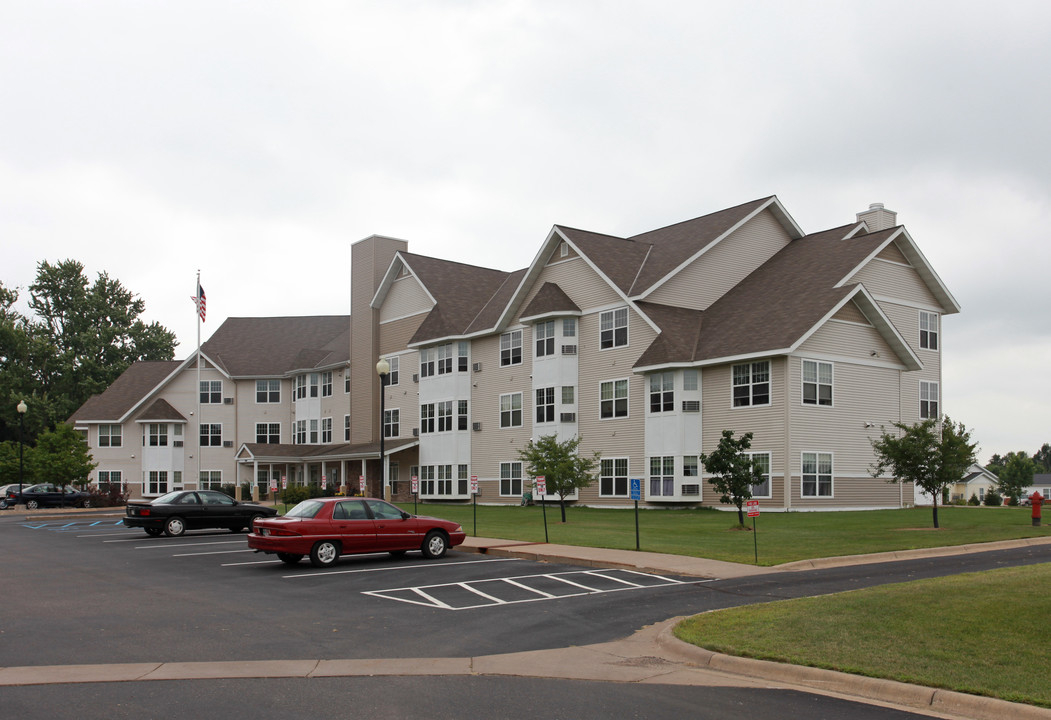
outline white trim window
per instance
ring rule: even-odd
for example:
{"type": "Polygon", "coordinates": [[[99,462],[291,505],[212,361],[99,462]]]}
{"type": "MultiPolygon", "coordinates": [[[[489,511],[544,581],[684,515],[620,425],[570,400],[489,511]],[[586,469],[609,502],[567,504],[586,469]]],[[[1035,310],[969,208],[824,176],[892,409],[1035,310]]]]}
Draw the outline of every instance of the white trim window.
{"type": "Polygon", "coordinates": [[[122,471],[102,471],[101,469],[98,473],[97,482],[98,488],[101,493],[109,493],[111,490],[122,491],[122,471]]]}
{"type": "Polygon", "coordinates": [[[665,372],[654,373],[649,376],[649,413],[674,412],[674,372],[669,371],[665,372]]]}
{"type": "Polygon", "coordinates": [[[608,349],[628,346],[628,308],[619,308],[614,310],[602,312],[600,316],[600,349],[608,349]]]}
{"type": "Polygon", "coordinates": [[[522,330],[515,330],[501,335],[500,344],[500,366],[506,366],[517,365],[522,363],[522,330]]]}
{"type": "Polygon", "coordinates": [[[650,457],[649,496],[656,497],[669,497],[675,495],[675,479],[674,475],[675,461],[674,456],[650,457]]]}
{"type": "Polygon", "coordinates": [[[930,381],[919,381],[919,414],[921,419],[937,419],[939,416],[939,383],[930,381]]]}
{"type": "Polygon", "coordinates": [[[549,320],[536,323],[534,332],[535,348],[535,357],[540,357],[551,356],[555,354],[555,324],[554,320],[549,320]]]}
{"type": "Polygon", "coordinates": [[[199,481],[198,488],[204,490],[221,490],[222,486],[222,470],[201,470],[199,476],[199,481]]]}
{"type": "Polygon", "coordinates": [[[451,342],[437,347],[437,375],[451,374],[453,371],[453,347],[451,342]]]}
{"type": "Polygon", "coordinates": [[[309,440],[310,444],[318,444],[319,434],[319,424],[317,419],[310,419],[309,422],[310,436],[309,440]]]}
{"type": "Polygon", "coordinates": [[[331,444],[333,439],[332,434],[332,417],[321,418],[321,442],[324,444],[331,444]]]}
{"type": "Polygon", "coordinates": [[[453,429],[453,401],[443,401],[436,403],[437,407],[437,432],[451,432],[453,429]]]}
{"type": "Polygon", "coordinates": [[[306,420],[297,420],[295,426],[295,444],[306,444],[307,440],[307,424],[306,420]]]}
{"type": "Polygon", "coordinates": [[[577,321],[575,317],[567,317],[562,319],[562,334],[564,338],[572,337],[576,337],[577,333],[577,321]]]}
{"type": "Polygon", "coordinates": [[[384,409],[384,438],[397,438],[400,434],[400,409],[384,409]]]}
{"type": "Polygon", "coordinates": [[[763,479],[761,483],[751,485],[751,495],[755,498],[772,498],[771,469],[771,454],[768,452],[747,452],[746,455],[756,461],[759,466],[763,479]]]}
{"type": "Polygon", "coordinates": [[[351,428],[350,415],[348,414],[344,416],[344,438],[345,442],[350,442],[351,434],[351,428]]]}
{"type": "Polygon", "coordinates": [[[555,422],[555,388],[552,387],[536,389],[535,416],[537,425],[538,424],[555,422]]]}
{"type": "Polygon", "coordinates": [[[600,418],[604,419],[628,417],[628,379],[623,379],[602,382],[600,386],[600,418]]]}
{"type": "Polygon", "coordinates": [[[923,311],[919,311],[919,348],[935,351],[939,349],[939,314],[923,311]]]}
{"type": "Polygon", "coordinates": [[[628,458],[602,458],[599,477],[599,483],[600,497],[627,497],[629,492],[628,471],[628,458]]]}
{"type": "Polygon", "coordinates": [[[321,373],[321,397],[331,397],[333,394],[333,375],[331,371],[326,371],[321,373]]]}
{"type": "Polygon", "coordinates": [[[422,348],[420,351],[420,378],[432,377],[435,373],[435,357],[436,353],[433,348],[422,348]]]}
{"type": "Polygon", "coordinates": [[[457,400],[457,430],[462,431],[468,430],[469,426],[469,400],[457,400]]]}
{"type": "Polygon", "coordinates": [[[150,423],[148,426],[148,445],[152,447],[168,446],[168,425],[164,423],[150,423]]]}
{"type": "Polygon", "coordinates": [[[521,427],[523,422],[522,413],[522,393],[512,393],[500,395],[500,428],[521,427]]]}
{"type": "Polygon", "coordinates": [[[803,452],[801,460],[801,497],[806,498],[833,498],[833,457],[831,452],[803,452]]]}
{"type": "Polygon", "coordinates": [[[315,398],[319,396],[320,377],[319,373],[311,373],[309,376],[309,395],[311,398],[315,398]]]}
{"type": "Polygon", "coordinates": [[[420,411],[420,426],[419,431],[421,435],[435,432],[435,424],[436,408],[435,403],[421,404],[420,411]]]}
{"type": "Polygon", "coordinates": [[[732,387],[733,407],[739,407],[765,405],[771,405],[770,380],[770,360],[733,365],[732,370],[732,387]]]}
{"type": "Polygon", "coordinates": [[[214,380],[210,381],[200,381],[200,400],[201,404],[220,404],[223,402],[222,395],[222,380],[214,380]]]}
{"type": "Polygon", "coordinates": [[[263,444],[280,444],[280,423],[256,423],[256,443],[263,444]]]}
{"type": "Polygon", "coordinates": [[[306,381],[307,383],[306,375],[299,375],[295,377],[295,399],[302,399],[306,397],[306,381]]]}
{"type": "Polygon", "coordinates": [[[523,492],[522,462],[518,461],[500,462],[500,496],[521,496],[523,492]]]}
{"type": "Polygon", "coordinates": [[[802,360],[802,403],[806,405],[833,406],[833,363],[810,360],[802,360]]]}
{"type": "Polygon", "coordinates": [[[262,379],[256,381],[256,404],[272,404],[281,402],[280,391],[281,381],[278,379],[262,379]]]}
{"type": "Polygon", "coordinates": [[[146,493],[148,495],[160,495],[168,492],[168,471],[160,471],[152,470],[147,473],[148,483],[146,493]]]}
{"type": "Polygon", "coordinates": [[[457,372],[468,372],[469,366],[469,342],[465,341],[458,341],[457,346],[457,372]]]}
{"type": "Polygon", "coordinates": [[[122,426],[118,424],[110,424],[108,425],[98,425],[98,447],[122,447],[122,426]]]}
{"type": "Polygon", "coordinates": [[[400,357],[388,357],[387,361],[389,365],[389,372],[386,377],[386,386],[395,386],[399,384],[400,372],[400,357]]]}
{"type": "Polygon", "coordinates": [[[418,468],[419,492],[420,496],[435,495],[434,477],[435,479],[435,466],[421,466],[418,468]]]}

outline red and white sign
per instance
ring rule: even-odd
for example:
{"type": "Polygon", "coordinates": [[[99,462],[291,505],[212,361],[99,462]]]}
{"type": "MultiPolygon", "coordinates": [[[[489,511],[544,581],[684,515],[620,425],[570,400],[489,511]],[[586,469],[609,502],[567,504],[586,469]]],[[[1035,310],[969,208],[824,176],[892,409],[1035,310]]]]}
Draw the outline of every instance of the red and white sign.
{"type": "Polygon", "coordinates": [[[287,489],[288,485],[287,476],[282,476],[281,480],[282,486],[281,484],[282,489],[287,489]]]}
{"type": "Polygon", "coordinates": [[[414,475],[411,478],[411,491],[413,494],[417,494],[419,490],[419,485],[418,476],[414,475]]]}
{"type": "Polygon", "coordinates": [[[746,501],[747,511],[747,517],[758,517],[760,514],[759,500],[751,499],[746,501]]]}
{"type": "Polygon", "coordinates": [[[478,476],[471,476],[470,481],[470,491],[472,495],[476,495],[479,493],[478,476]]]}
{"type": "Polygon", "coordinates": [[[536,476],[536,491],[538,495],[547,495],[546,486],[546,476],[536,476]]]}
{"type": "Polygon", "coordinates": [[[364,474],[359,477],[359,489],[362,495],[364,495],[366,491],[366,480],[364,474]]]}
{"type": "Polygon", "coordinates": [[[278,486],[278,482],[276,477],[272,477],[270,483],[270,492],[276,493],[278,486]]]}
{"type": "Polygon", "coordinates": [[[322,476],[321,479],[321,489],[323,490],[327,489],[327,480],[326,476],[322,476]]]}

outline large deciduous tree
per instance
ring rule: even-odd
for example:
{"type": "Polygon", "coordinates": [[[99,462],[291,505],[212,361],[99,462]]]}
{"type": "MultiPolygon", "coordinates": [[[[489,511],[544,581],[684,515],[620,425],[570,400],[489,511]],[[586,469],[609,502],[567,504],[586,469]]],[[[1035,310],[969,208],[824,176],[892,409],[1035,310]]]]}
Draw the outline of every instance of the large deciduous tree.
{"type": "Polygon", "coordinates": [[[734,430],[723,430],[717,447],[711,454],[701,454],[700,458],[706,471],[711,474],[708,481],[720,495],[720,503],[736,505],[739,525],[745,526],[743,504],[752,497],[751,490],[752,486],[761,483],[763,478],[763,471],[756,459],[745,452],[750,449],[753,433],[747,431],[738,439],[734,439],[734,430]]]}
{"type": "Polygon", "coordinates": [[[52,430],[42,433],[37,439],[37,443],[31,454],[30,468],[35,482],[45,482],[64,487],[69,484],[83,486],[87,481],[90,473],[98,464],[92,460],[89,448],[79,433],[66,423],[61,423],[52,430]]]}
{"type": "Polygon", "coordinates": [[[1038,468],[1037,463],[1024,452],[1015,453],[1009,453],[999,474],[997,487],[1001,496],[1006,499],[1010,499],[1017,502],[1027,487],[1033,484],[1034,476],[1038,468]]]}
{"type": "Polygon", "coordinates": [[[883,432],[879,439],[871,441],[877,459],[872,470],[873,477],[881,477],[889,470],[892,475],[889,482],[910,482],[933,497],[933,526],[939,529],[938,510],[938,499],[947,488],[960,481],[969,467],[974,463],[977,444],[970,441],[970,433],[962,423],[955,423],[946,416],[939,434],[935,419],[930,419],[911,425],[898,422],[892,423],[899,433],[883,432]]]}
{"type": "Polygon", "coordinates": [[[562,523],[566,522],[565,498],[577,490],[588,487],[595,480],[595,471],[601,456],[597,453],[590,457],[582,456],[578,453],[581,438],[577,437],[560,442],[553,433],[535,441],[531,439],[518,454],[524,464],[529,477],[544,476],[548,494],[555,494],[559,495],[562,523]]]}
{"type": "Polygon", "coordinates": [[[29,314],[24,316],[13,309],[19,294],[14,290],[0,286],[0,403],[0,439],[17,439],[18,419],[14,406],[23,398],[31,408],[25,419],[28,438],[65,420],[92,395],[102,392],[135,360],[170,360],[174,355],[176,335],[156,322],[148,324],[139,319],[145,308],[144,301],[106,273],[100,273],[92,283],[85,274],[83,265],[71,259],[52,264],[44,260],[38,264],[36,280],[29,286],[29,314]]]}

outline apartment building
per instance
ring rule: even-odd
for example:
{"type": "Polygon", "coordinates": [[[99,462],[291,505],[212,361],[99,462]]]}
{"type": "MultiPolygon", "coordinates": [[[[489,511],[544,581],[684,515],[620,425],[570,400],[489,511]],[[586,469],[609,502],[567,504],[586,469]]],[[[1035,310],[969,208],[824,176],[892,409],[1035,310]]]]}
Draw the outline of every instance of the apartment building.
{"type": "Polygon", "coordinates": [[[351,316],[228,319],[202,347],[199,382],[196,354],[182,362],[137,364],[74,415],[98,462],[96,483],[120,481],[147,498],[170,488],[224,484],[321,483],[354,491],[364,477],[368,494],[409,498],[415,479],[420,498],[467,502],[476,486],[479,502],[517,504],[532,485],[518,454],[531,438],[581,436],[581,452],[601,454],[598,478],[572,499],[587,505],[628,505],[631,478],[642,479],[643,501],[650,505],[719,505],[698,458],[714,448],[723,429],[753,433],[752,451],[768,472],[753,492],[767,508],[820,509],[898,507],[914,504],[913,487],[871,477],[871,439],[893,421],[911,422],[941,415],[941,318],[960,308],[895,214],[877,203],[842,226],[807,235],[773,196],[627,238],[555,225],[527,268],[507,272],[409,253],[407,242],[375,235],[352,245],[351,316]],[[382,356],[391,368],[382,387],[375,363],[382,356]]]}

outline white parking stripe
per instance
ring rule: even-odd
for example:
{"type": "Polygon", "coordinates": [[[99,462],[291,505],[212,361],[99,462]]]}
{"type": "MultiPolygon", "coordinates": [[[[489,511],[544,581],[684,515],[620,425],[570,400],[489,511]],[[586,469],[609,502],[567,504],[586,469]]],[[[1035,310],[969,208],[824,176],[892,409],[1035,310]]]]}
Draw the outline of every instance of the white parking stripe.
{"type": "Polygon", "coordinates": [[[341,570],[303,573],[299,574],[281,576],[285,578],[307,578],[326,577],[334,575],[373,572],[380,572],[389,570],[410,569],[435,569],[455,565],[503,562],[515,562],[521,560],[517,558],[493,558],[495,559],[451,562],[441,563],[424,563],[413,565],[388,566],[350,570],[341,570]]]}
{"type": "Polygon", "coordinates": [[[246,549],[234,550],[204,552],[188,553],[174,554],[170,557],[189,557],[209,555],[246,553],[255,551],[251,549],[247,548],[246,549]]]}
{"type": "Polygon", "coordinates": [[[157,544],[153,544],[145,546],[137,546],[133,549],[168,549],[172,548],[214,545],[229,544],[240,544],[244,545],[247,542],[243,539],[240,540],[202,542],[196,543],[167,544],[161,545],[157,544]]]}

